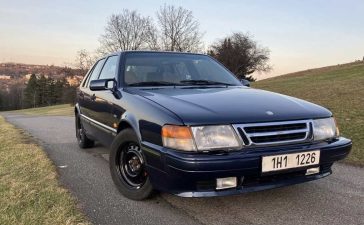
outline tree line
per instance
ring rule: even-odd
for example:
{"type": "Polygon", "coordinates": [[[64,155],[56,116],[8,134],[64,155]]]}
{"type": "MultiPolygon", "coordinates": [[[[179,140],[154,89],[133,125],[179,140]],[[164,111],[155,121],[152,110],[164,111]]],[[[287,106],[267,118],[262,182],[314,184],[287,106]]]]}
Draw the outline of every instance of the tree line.
{"type": "Polygon", "coordinates": [[[54,79],[43,75],[39,76],[32,74],[30,78],[26,84],[19,81],[11,85],[7,91],[0,91],[0,110],[11,110],[27,108],[31,108],[54,105],[57,104],[74,103],[75,99],[76,91],[76,87],[70,85],[65,78],[61,79],[54,79]]]}
{"type": "Polygon", "coordinates": [[[100,44],[99,48],[95,50],[93,55],[85,49],[78,51],[76,61],[78,69],[86,69],[92,66],[93,62],[100,56],[114,52],[128,50],[155,50],[206,53],[217,59],[230,70],[240,79],[254,80],[251,74],[255,72],[266,72],[270,70],[269,59],[269,49],[261,46],[247,33],[239,32],[235,32],[217,40],[206,48],[206,44],[203,41],[204,32],[201,32],[198,20],[193,16],[193,12],[182,7],[178,7],[164,4],[155,13],[155,18],[148,16],[143,16],[135,10],[124,9],[119,13],[111,15],[106,24],[105,29],[99,40],[100,44]]]}

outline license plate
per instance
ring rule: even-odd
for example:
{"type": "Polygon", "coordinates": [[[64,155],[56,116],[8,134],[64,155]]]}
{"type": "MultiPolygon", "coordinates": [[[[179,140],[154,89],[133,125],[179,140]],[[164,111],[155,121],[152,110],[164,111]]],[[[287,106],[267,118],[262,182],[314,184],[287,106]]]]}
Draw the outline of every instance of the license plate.
{"type": "Polygon", "coordinates": [[[304,152],[299,153],[285,154],[280,155],[266,156],[262,157],[262,172],[269,172],[282,170],[294,168],[304,167],[319,164],[320,158],[320,153],[319,149],[314,151],[304,152]]]}

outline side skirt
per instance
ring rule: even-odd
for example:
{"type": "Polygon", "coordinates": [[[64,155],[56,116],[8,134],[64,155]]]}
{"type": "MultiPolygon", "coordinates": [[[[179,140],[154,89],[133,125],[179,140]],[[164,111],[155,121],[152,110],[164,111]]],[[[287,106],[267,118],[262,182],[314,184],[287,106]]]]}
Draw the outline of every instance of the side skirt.
{"type": "Polygon", "coordinates": [[[114,139],[114,138],[117,134],[117,130],[99,122],[95,120],[81,114],[81,118],[82,122],[86,123],[93,128],[90,128],[93,130],[92,135],[91,133],[93,139],[95,139],[101,143],[103,145],[107,147],[110,147],[114,139]]]}

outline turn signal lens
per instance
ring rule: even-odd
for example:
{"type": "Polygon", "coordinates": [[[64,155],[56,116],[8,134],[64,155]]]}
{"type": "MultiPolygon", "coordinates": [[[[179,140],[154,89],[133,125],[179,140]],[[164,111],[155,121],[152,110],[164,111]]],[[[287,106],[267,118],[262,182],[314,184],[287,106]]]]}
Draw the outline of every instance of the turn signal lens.
{"type": "Polygon", "coordinates": [[[182,150],[187,151],[194,151],[196,150],[192,135],[190,128],[186,126],[166,125],[162,127],[162,136],[163,146],[174,149],[182,150]]]}

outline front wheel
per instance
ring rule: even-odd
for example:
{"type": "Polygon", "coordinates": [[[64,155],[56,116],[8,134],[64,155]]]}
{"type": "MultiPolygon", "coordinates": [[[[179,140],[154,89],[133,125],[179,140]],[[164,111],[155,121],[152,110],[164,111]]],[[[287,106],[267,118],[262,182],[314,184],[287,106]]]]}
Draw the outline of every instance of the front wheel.
{"type": "Polygon", "coordinates": [[[145,160],[142,152],[140,146],[139,141],[136,135],[132,129],[127,129],[122,131],[116,136],[111,148],[109,163],[110,163],[110,171],[114,182],[120,192],[126,197],[130,199],[137,200],[141,200],[145,199],[149,197],[153,194],[153,188],[151,183],[147,172],[145,166],[145,160]]]}

